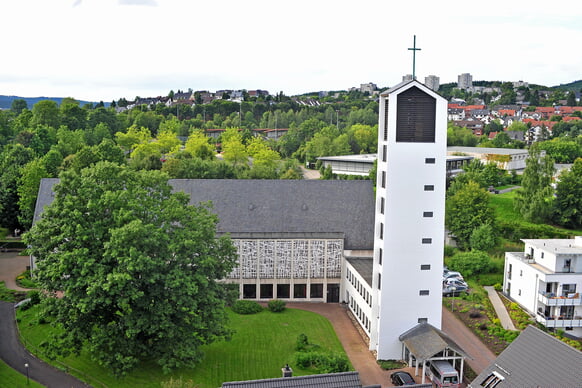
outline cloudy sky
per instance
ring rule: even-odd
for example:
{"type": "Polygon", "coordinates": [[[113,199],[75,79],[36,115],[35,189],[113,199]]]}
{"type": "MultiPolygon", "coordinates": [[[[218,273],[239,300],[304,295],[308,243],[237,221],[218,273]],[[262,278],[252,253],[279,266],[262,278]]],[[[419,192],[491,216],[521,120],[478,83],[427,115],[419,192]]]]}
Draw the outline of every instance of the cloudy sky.
{"type": "Polygon", "coordinates": [[[457,74],[468,72],[477,80],[525,81],[550,86],[582,79],[582,8],[580,0],[553,2],[534,0],[490,0],[483,2],[464,0],[350,0],[297,0],[289,1],[267,0],[0,0],[1,59],[0,64],[0,95],[70,97],[93,101],[164,95],[171,90],[265,89],[290,95],[312,91],[345,89],[370,81],[384,88],[398,83],[403,75],[412,72],[412,46],[414,34],[417,40],[416,75],[422,81],[429,73],[439,76],[442,83],[457,81],[457,74]]]}

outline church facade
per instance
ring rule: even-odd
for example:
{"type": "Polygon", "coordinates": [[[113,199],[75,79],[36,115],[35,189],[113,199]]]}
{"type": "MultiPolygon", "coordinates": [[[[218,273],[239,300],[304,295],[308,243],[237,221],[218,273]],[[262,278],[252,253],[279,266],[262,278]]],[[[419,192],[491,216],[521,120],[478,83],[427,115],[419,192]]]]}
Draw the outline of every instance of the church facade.
{"type": "MultiPolygon", "coordinates": [[[[239,285],[240,298],[264,301],[275,299],[294,301],[345,303],[369,338],[370,350],[376,351],[379,359],[404,359],[403,348],[397,337],[419,323],[426,322],[437,328],[441,328],[441,315],[446,146],[446,100],[415,80],[401,84],[381,94],[378,147],[378,174],[375,192],[371,181],[323,180],[169,180],[172,187],[189,195],[191,205],[210,201],[219,219],[217,234],[229,234],[238,251],[238,265],[224,281],[239,285]]],[[[55,179],[45,179],[41,182],[34,220],[39,218],[45,206],[52,202],[55,179]]]]}

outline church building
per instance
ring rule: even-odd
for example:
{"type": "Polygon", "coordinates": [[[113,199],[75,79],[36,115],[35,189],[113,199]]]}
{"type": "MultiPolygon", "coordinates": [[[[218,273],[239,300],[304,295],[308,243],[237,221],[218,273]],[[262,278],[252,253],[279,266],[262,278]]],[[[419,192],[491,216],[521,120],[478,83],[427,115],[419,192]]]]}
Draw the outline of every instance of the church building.
{"type": "MultiPolygon", "coordinates": [[[[404,348],[398,337],[420,323],[427,323],[437,328],[441,327],[442,270],[443,260],[447,101],[415,79],[400,84],[382,93],[380,99],[377,183],[375,191],[371,181],[319,180],[169,180],[172,187],[189,195],[191,204],[210,201],[219,219],[218,234],[230,234],[238,251],[238,265],[224,281],[239,285],[240,298],[263,301],[278,299],[290,301],[345,303],[369,338],[370,350],[376,351],[378,359],[405,359],[404,348]]],[[[40,217],[44,207],[52,202],[54,186],[59,179],[42,179],[35,211],[35,221],[40,217]]]]}

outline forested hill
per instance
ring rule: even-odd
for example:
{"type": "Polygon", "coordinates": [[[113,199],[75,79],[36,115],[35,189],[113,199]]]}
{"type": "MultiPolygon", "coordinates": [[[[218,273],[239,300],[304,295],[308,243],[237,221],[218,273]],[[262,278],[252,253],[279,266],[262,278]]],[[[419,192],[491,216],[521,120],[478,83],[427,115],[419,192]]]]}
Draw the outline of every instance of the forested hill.
{"type": "MultiPolygon", "coordinates": [[[[45,100],[51,100],[56,102],[59,106],[64,98],[62,97],[24,97],[14,96],[0,95],[0,109],[10,109],[13,100],[21,99],[26,101],[29,109],[31,109],[33,105],[40,101],[45,100]]],[[[91,104],[96,104],[96,102],[84,101],[79,101],[80,105],[91,104]]],[[[105,103],[105,107],[109,105],[109,103],[105,103]]]]}

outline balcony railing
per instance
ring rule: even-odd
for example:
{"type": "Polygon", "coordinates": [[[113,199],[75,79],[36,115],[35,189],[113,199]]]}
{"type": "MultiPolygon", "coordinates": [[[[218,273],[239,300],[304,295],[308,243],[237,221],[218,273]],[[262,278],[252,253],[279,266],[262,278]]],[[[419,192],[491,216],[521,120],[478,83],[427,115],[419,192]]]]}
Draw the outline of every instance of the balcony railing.
{"type": "Polygon", "coordinates": [[[580,293],[576,293],[566,294],[566,296],[557,296],[553,293],[543,292],[538,292],[538,301],[542,303],[547,306],[567,306],[582,305],[582,298],[580,293]]]}
{"type": "Polygon", "coordinates": [[[582,327],[582,316],[575,316],[571,318],[564,319],[563,317],[546,317],[540,314],[536,314],[536,321],[542,324],[547,327],[553,328],[574,327],[582,327]]]}

